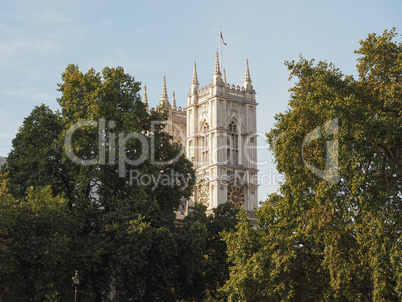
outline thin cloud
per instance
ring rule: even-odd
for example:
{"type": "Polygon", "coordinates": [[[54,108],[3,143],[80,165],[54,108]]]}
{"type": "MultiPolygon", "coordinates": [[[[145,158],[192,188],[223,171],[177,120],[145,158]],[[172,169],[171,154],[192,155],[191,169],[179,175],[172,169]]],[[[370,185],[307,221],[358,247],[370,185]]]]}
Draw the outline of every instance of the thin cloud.
{"type": "Polygon", "coordinates": [[[57,97],[55,95],[48,93],[38,93],[33,95],[33,99],[39,101],[48,101],[55,100],[57,97]]]}
{"type": "Polygon", "coordinates": [[[4,57],[9,57],[22,52],[38,52],[57,53],[60,49],[60,45],[51,41],[44,41],[18,41],[8,42],[0,41],[0,56],[4,57]]]}
{"type": "Polygon", "coordinates": [[[52,22],[61,23],[65,23],[69,20],[62,15],[58,14],[53,11],[52,11],[49,10],[44,12],[38,16],[41,21],[52,22]]]}
{"type": "Polygon", "coordinates": [[[3,34],[1,35],[12,33],[12,32],[16,30],[14,30],[10,27],[4,24],[0,24],[0,34],[3,34]]]}
{"type": "Polygon", "coordinates": [[[4,90],[0,92],[0,95],[5,96],[25,96],[27,95],[27,91],[25,90],[4,90]]]}

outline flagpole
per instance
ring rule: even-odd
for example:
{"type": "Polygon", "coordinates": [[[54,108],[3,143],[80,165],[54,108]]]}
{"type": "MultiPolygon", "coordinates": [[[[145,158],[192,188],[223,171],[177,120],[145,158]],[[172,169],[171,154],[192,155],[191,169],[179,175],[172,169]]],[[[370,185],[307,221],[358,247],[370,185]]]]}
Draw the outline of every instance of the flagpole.
{"type": "Polygon", "coordinates": [[[219,37],[220,45],[220,57],[221,73],[223,69],[222,70],[223,65],[222,58],[222,39],[221,26],[220,29],[219,37]]]}

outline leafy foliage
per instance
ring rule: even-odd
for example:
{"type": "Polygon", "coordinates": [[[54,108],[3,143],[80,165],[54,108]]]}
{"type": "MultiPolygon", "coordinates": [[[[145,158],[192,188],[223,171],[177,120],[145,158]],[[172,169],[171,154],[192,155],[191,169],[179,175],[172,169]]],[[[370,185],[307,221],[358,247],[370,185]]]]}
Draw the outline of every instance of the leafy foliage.
{"type": "Polygon", "coordinates": [[[13,149],[10,153],[7,160],[7,170],[11,176],[8,185],[13,196],[17,198],[24,197],[31,186],[51,186],[54,196],[69,191],[70,187],[68,180],[68,173],[62,160],[62,146],[58,145],[59,136],[63,128],[63,126],[60,114],[55,113],[46,106],[42,104],[34,109],[30,115],[25,119],[22,126],[13,141],[13,149]]]}
{"type": "Polygon", "coordinates": [[[170,142],[171,138],[164,130],[165,113],[153,110],[147,111],[139,96],[140,83],[136,81],[121,68],[105,68],[101,74],[92,69],[83,74],[76,65],[69,65],[63,75],[59,90],[63,94],[59,100],[61,111],[54,113],[45,104],[35,108],[25,120],[16,137],[1,179],[9,182],[2,184],[1,255],[2,265],[0,275],[6,299],[17,301],[43,301],[64,300],[64,294],[72,294],[71,277],[78,268],[81,281],[79,289],[80,301],[141,301],[174,300],[174,294],[179,285],[176,276],[178,265],[177,233],[174,213],[183,198],[189,197],[194,179],[194,174],[191,163],[183,157],[167,164],[154,164],[149,153],[141,164],[134,166],[121,161],[120,155],[124,155],[129,163],[138,158],[143,151],[143,142],[137,139],[124,139],[129,133],[138,133],[144,136],[149,146],[154,140],[156,161],[168,161],[178,154],[180,148],[170,142]],[[187,185],[179,182],[143,184],[128,181],[131,169],[155,179],[178,174],[186,178],[187,185]],[[74,125],[83,121],[93,121],[92,126],[77,127],[72,135],[71,144],[66,144],[66,136],[74,125]],[[68,155],[69,150],[73,152],[80,162],[72,161],[68,155]],[[83,165],[84,160],[94,160],[92,165],[83,165]],[[126,144],[119,144],[123,138],[126,144]]]}
{"type": "Polygon", "coordinates": [[[177,236],[178,248],[178,256],[180,260],[180,264],[177,272],[178,276],[179,287],[176,293],[176,299],[186,301],[225,301],[225,296],[217,290],[226,282],[229,276],[229,272],[228,257],[226,251],[227,247],[222,237],[222,232],[233,230],[237,222],[236,214],[238,213],[238,209],[232,204],[226,203],[220,205],[214,209],[212,215],[207,216],[205,206],[201,204],[197,204],[185,218],[179,224],[177,236]]]}
{"type": "Polygon", "coordinates": [[[232,301],[400,301],[402,297],[402,282],[401,267],[402,259],[401,156],[402,144],[402,44],[393,41],[396,35],[394,29],[379,36],[373,34],[361,42],[361,47],[356,53],[360,55],[357,66],[359,79],[344,75],[332,64],[301,59],[297,62],[286,62],[292,76],[299,80],[292,89],[288,111],[276,116],[276,126],[266,135],[277,162],[277,170],[286,177],[279,194],[270,195],[265,203],[257,210],[258,228],[252,229],[244,214],[236,231],[226,235],[229,256],[233,264],[230,279],[223,289],[232,301]],[[330,129],[328,121],[338,121],[338,128],[330,129]],[[313,140],[305,140],[312,133],[316,134],[313,140]],[[312,165],[315,169],[309,169],[305,163],[312,165]],[[329,173],[326,180],[323,172],[329,173]]]}
{"type": "Polygon", "coordinates": [[[80,278],[79,301],[201,301],[206,298],[220,298],[217,288],[225,282],[229,275],[225,243],[221,239],[220,232],[234,228],[237,210],[232,205],[223,205],[217,208],[212,216],[206,216],[204,207],[198,206],[181,222],[176,221],[175,212],[183,199],[190,196],[195,177],[191,163],[184,157],[168,162],[179,154],[180,147],[171,143],[171,137],[163,131],[166,112],[155,110],[147,111],[138,94],[140,85],[121,68],[105,68],[101,74],[92,69],[83,74],[76,65],[69,65],[62,76],[62,82],[59,86],[61,111],[55,113],[44,105],[36,107],[26,119],[13,142],[13,148],[1,176],[0,205],[2,217],[0,224],[0,278],[2,289],[0,299],[19,301],[65,301],[72,294],[71,277],[78,268],[80,278]],[[124,139],[129,133],[141,133],[149,147],[154,145],[154,163],[149,152],[140,165],[132,166],[128,163],[140,158],[145,143],[137,139],[124,139]],[[137,176],[146,175],[148,179],[160,180],[146,185],[129,179],[133,170],[137,176]],[[65,138],[74,129],[70,142],[65,138]],[[86,126],[76,127],[81,122],[89,122],[86,126]],[[71,152],[77,157],[71,160],[71,152]],[[120,159],[123,154],[127,162],[120,159]],[[172,180],[178,174],[180,179],[172,180]]]}
{"type": "Polygon", "coordinates": [[[42,188],[29,188],[25,200],[17,200],[12,197],[3,181],[0,186],[0,211],[2,219],[0,221],[0,300],[5,301],[57,301],[64,300],[68,291],[71,278],[69,264],[65,259],[71,257],[69,253],[71,242],[75,229],[71,217],[66,213],[67,207],[67,201],[60,197],[53,197],[50,187],[42,188]]]}

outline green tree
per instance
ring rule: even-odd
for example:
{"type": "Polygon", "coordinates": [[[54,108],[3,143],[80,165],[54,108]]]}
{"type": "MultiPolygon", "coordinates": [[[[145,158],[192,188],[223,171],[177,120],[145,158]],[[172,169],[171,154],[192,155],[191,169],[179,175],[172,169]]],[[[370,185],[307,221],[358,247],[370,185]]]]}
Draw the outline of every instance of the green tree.
{"type": "MultiPolygon", "coordinates": [[[[64,135],[74,125],[81,121],[93,121],[97,123],[96,127],[81,127],[74,132],[71,146],[64,146],[66,151],[73,151],[78,158],[84,160],[99,159],[92,165],[83,165],[77,164],[71,165],[72,175],[79,180],[75,197],[86,199],[91,192],[97,194],[99,198],[99,204],[107,210],[113,210],[116,199],[126,198],[130,191],[147,190],[148,195],[154,196],[163,210],[172,215],[172,211],[177,209],[183,196],[188,196],[191,192],[192,167],[190,162],[182,156],[177,160],[167,164],[160,164],[156,162],[168,162],[179,154],[180,148],[170,142],[171,137],[165,132],[163,122],[167,117],[166,113],[154,110],[147,111],[139,96],[140,83],[135,81],[133,77],[125,73],[123,68],[105,68],[101,74],[97,73],[92,69],[85,74],[80,71],[76,65],[69,65],[62,77],[63,83],[59,84],[59,90],[62,94],[59,103],[62,108],[62,115],[64,126],[64,135]],[[146,174],[163,180],[165,176],[170,176],[172,171],[186,177],[190,180],[187,186],[177,182],[169,186],[152,183],[148,186],[136,186],[129,183],[130,172],[133,168],[142,175],[146,174]],[[135,133],[147,138],[148,152],[144,149],[144,143],[138,139],[125,139],[129,133],[135,133]],[[140,159],[143,154],[147,157],[137,166],[123,165],[124,157],[131,161],[140,159]],[[152,146],[154,150],[155,162],[150,158],[152,146]],[[105,159],[103,160],[99,150],[105,150],[105,159]],[[103,119],[105,124],[103,129],[98,129],[101,125],[103,119]]],[[[64,160],[70,161],[64,153],[64,160]]]]}
{"type": "Polygon", "coordinates": [[[36,107],[24,121],[16,136],[12,142],[13,148],[8,156],[6,169],[11,176],[8,183],[10,190],[14,197],[19,198],[26,196],[28,188],[32,186],[51,186],[55,196],[62,193],[68,193],[72,185],[69,180],[68,173],[62,160],[62,147],[58,142],[63,126],[60,114],[54,112],[43,104],[36,107]]]}
{"type": "Polygon", "coordinates": [[[64,300],[73,293],[71,286],[71,277],[72,271],[68,260],[71,242],[74,237],[74,226],[71,217],[67,214],[68,204],[65,198],[53,197],[50,187],[33,189],[29,188],[25,200],[17,200],[12,197],[7,188],[6,184],[3,180],[0,186],[0,211],[1,215],[0,226],[0,301],[57,301],[64,300]]]}
{"type": "Polygon", "coordinates": [[[394,29],[379,36],[372,34],[361,42],[357,67],[359,77],[345,76],[331,63],[309,61],[301,58],[299,62],[286,62],[292,76],[299,80],[292,89],[288,111],[276,116],[276,125],[266,137],[275,156],[278,170],[285,178],[279,194],[272,194],[257,212],[258,229],[251,229],[244,217],[236,232],[226,235],[229,257],[234,264],[229,281],[222,290],[229,295],[229,301],[400,301],[402,297],[402,219],[401,197],[402,103],[402,43],[394,42],[396,34],[394,29]]]}
{"type": "Polygon", "coordinates": [[[196,204],[191,210],[189,214],[183,220],[178,222],[177,236],[178,254],[178,268],[176,273],[178,278],[178,289],[175,296],[177,300],[188,301],[225,301],[225,297],[217,291],[226,281],[229,277],[229,270],[228,257],[226,251],[226,244],[222,237],[222,232],[233,230],[237,222],[236,214],[239,210],[232,204],[227,203],[219,205],[210,216],[206,214],[206,207],[201,204],[196,204]]]}
{"type": "Polygon", "coordinates": [[[177,252],[177,243],[175,239],[173,230],[169,225],[159,226],[160,222],[153,221],[158,210],[158,204],[147,197],[145,192],[137,196],[137,200],[121,200],[116,211],[109,213],[106,218],[107,223],[103,232],[105,237],[104,242],[112,252],[110,271],[114,279],[111,284],[116,292],[116,301],[175,301],[174,293],[177,286],[176,270],[177,252]]]}
{"type": "MultiPolygon", "coordinates": [[[[66,250],[63,265],[68,262],[71,269],[66,278],[71,280],[74,270],[78,268],[81,280],[79,292],[81,301],[107,301],[111,290],[115,291],[117,301],[137,301],[174,300],[174,292],[178,288],[176,234],[175,212],[183,198],[189,197],[194,180],[192,164],[182,156],[176,160],[172,160],[180,153],[180,147],[171,143],[171,137],[163,130],[167,114],[156,110],[147,111],[139,96],[140,83],[136,81],[121,68],[105,68],[100,74],[92,69],[83,74],[76,65],[69,65],[63,74],[59,90],[63,96],[58,100],[62,111],[54,113],[44,105],[37,107],[25,121],[13,143],[13,147],[5,169],[10,189],[14,196],[24,199],[32,187],[38,188],[50,184],[54,197],[63,194],[69,205],[68,216],[74,223],[72,241],[66,250]],[[146,175],[153,182],[130,181],[131,171],[140,176],[146,175]],[[133,160],[141,159],[140,164],[132,165],[133,160]],[[153,148],[155,158],[151,158],[153,148]]],[[[32,298],[40,300],[44,297],[32,286],[32,298]]],[[[30,278],[27,272],[23,278],[30,278]]],[[[57,269],[53,268],[52,273],[57,273],[57,269]]]]}
{"type": "MultiPolygon", "coordinates": [[[[63,95],[59,101],[62,111],[65,133],[77,122],[88,120],[97,122],[98,127],[82,127],[73,134],[71,149],[79,158],[88,160],[98,158],[98,164],[87,166],[71,163],[71,175],[77,180],[73,212],[82,222],[82,245],[89,251],[83,259],[83,277],[88,279],[90,287],[83,289],[89,300],[96,293],[96,300],[105,299],[109,292],[108,287],[113,286],[118,301],[154,301],[160,299],[173,300],[173,294],[176,283],[173,272],[175,268],[175,244],[172,233],[175,227],[175,213],[183,197],[189,197],[194,177],[191,163],[183,157],[165,164],[152,163],[151,152],[144,151],[144,142],[138,139],[128,139],[123,145],[121,141],[131,133],[136,133],[146,139],[145,143],[150,148],[154,147],[155,160],[167,162],[179,154],[180,148],[170,142],[171,138],[164,130],[163,122],[166,118],[166,114],[155,110],[147,111],[138,94],[141,85],[131,76],[125,73],[122,68],[105,68],[101,75],[90,69],[86,74],[79,71],[77,66],[69,65],[62,77],[63,83],[58,86],[63,95]],[[133,170],[138,175],[145,175],[153,180],[150,184],[131,182],[129,178],[133,170]],[[132,161],[140,159],[145,152],[146,157],[139,165],[133,166],[125,163],[123,156],[132,161]],[[170,177],[176,173],[189,183],[181,183],[170,177]],[[102,163],[101,153],[102,147],[108,160],[102,163]],[[100,128],[104,119],[104,129],[100,128]],[[88,247],[87,242],[94,242],[88,247]],[[94,254],[95,258],[87,258],[94,254]]],[[[65,154],[64,161],[69,162],[65,154]]]]}
{"type": "Polygon", "coordinates": [[[226,297],[217,290],[224,285],[229,278],[229,267],[227,251],[227,245],[222,236],[224,232],[234,230],[238,222],[237,215],[240,208],[230,203],[224,203],[215,208],[211,216],[209,216],[209,221],[207,225],[207,231],[208,229],[205,257],[206,261],[206,265],[203,273],[206,277],[206,285],[207,301],[226,301],[226,297]]]}

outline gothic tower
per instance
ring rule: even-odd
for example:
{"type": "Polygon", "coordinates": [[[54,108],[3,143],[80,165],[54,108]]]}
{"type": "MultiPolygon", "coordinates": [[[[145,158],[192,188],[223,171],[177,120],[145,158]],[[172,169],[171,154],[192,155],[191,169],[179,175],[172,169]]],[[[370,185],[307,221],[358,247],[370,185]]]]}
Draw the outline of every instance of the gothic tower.
{"type": "Polygon", "coordinates": [[[256,142],[257,138],[256,129],[256,107],[255,92],[252,85],[247,59],[246,63],[244,79],[242,87],[226,83],[225,70],[223,78],[220,69],[219,60],[217,51],[211,85],[199,88],[196,66],[195,62],[191,85],[187,100],[186,113],[186,138],[185,149],[186,155],[194,164],[197,179],[190,205],[200,201],[207,206],[208,212],[222,203],[229,202],[243,206],[246,211],[252,212],[258,203],[257,162],[256,142]]]}

